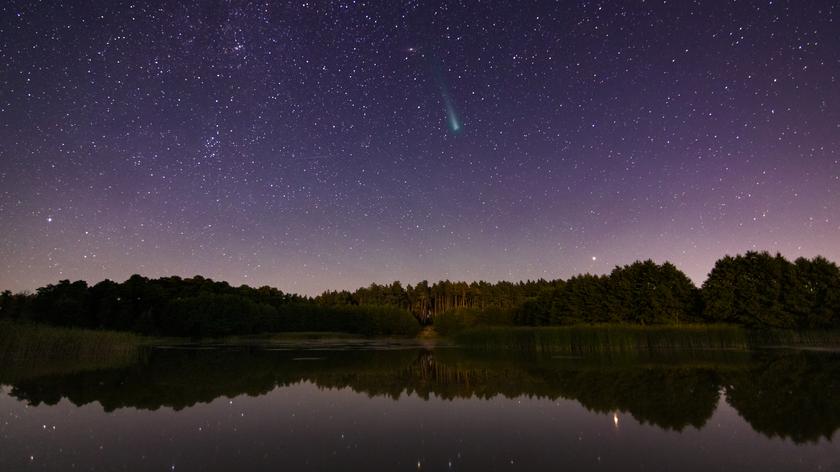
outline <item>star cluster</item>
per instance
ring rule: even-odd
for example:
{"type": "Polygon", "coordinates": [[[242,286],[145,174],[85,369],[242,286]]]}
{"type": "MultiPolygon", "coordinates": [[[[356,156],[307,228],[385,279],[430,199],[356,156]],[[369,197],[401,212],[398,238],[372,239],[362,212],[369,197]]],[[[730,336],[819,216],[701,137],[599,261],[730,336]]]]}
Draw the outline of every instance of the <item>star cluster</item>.
{"type": "Polygon", "coordinates": [[[640,258],[672,261],[700,284],[718,256],[756,249],[779,251],[789,257],[821,255],[840,261],[840,10],[833,1],[752,1],[504,2],[242,2],[238,1],[146,2],[138,1],[42,2],[15,0],[0,7],[0,288],[29,289],[61,279],[123,280],[136,271],[148,276],[192,274],[308,294],[387,281],[564,278],[580,272],[603,272],[640,258]]]}

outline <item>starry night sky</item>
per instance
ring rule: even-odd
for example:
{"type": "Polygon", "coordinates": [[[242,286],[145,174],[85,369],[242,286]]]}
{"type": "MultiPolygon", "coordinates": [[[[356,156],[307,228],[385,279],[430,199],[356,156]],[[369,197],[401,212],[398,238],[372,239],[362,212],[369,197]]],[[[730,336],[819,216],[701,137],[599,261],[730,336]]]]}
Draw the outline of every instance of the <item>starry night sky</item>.
{"type": "Polygon", "coordinates": [[[832,1],[737,1],[515,2],[267,2],[209,1],[148,3],[104,0],[59,3],[12,0],[0,6],[0,289],[30,289],[62,279],[123,280],[135,272],[148,276],[199,274],[237,284],[268,285],[303,294],[390,281],[565,278],[580,272],[603,273],[637,259],[670,260],[700,284],[718,257],[754,249],[780,251],[789,258],[821,254],[840,261],[840,8],[832,1]]]}

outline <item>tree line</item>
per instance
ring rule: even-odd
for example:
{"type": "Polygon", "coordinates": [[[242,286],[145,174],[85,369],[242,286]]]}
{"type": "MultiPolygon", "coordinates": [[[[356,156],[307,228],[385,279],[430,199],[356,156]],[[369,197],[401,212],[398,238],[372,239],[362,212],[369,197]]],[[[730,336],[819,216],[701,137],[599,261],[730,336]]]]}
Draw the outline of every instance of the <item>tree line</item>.
{"type": "Polygon", "coordinates": [[[106,280],[89,287],[85,281],[64,280],[37,289],[34,294],[3,292],[0,296],[0,317],[62,326],[135,332],[150,335],[203,337],[293,331],[330,331],[374,335],[414,335],[421,328],[409,312],[390,305],[320,307],[309,298],[283,292],[268,286],[254,288],[244,285],[236,287],[199,276],[183,278],[177,276],[154,279],[134,275],[122,283],[106,280]]]}
{"type": "Polygon", "coordinates": [[[405,288],[398,280],[388,285],[373,284],[353,291],[326,291],[313,300],[321,306],[364,305],[380,305],[394,306],[410,311],[421,323],[429,324],[443,313],[461,309],[472,309],[483,311],[496,309],[505,310],[513,310],[545,291],[563,285],[563,280],[548,281],[540,279],[516,282],[501,281],[497,283],[490,283],[483,281],[469,283],[461,282],[441,281],[430,285],[428,281],[422,281],[413,286],[409,284],[405,288]]]}
{"type": "Polygon", "coordinates": [[[822,257],[800,258],[791,263],[779,254],[750,252],[718,260],[703,285],[698,289],[684,273],[670,263],[657,264],[649,260],[618,267],[606,275],[581,274],[566,280],[510,282],[421,282],[415,285],[375,284],[352,291],[328,291],[316,297],[299,296],[268,287],[233,286],[199,276],[190,278],[170,277],[149,279],[136,274],[121,284],[107,280],[88,287],[87,282],[65,280],[39,288],[35,293],[0,293],[0,318],[13,318],[66,326],[132,331],[144,334],[188,336],[211,336],[288,331],[338,331],[362,334],[415,334],[423,324],[433,324],[446,332],[477,325],[511,325],[542,326],[596,323],[669,324],[724,322],[755,328],[809,329],[840,328],[840,267],[822,257]]]}
{"type": "Polygon", "coordinates": [[[726,256],[718,261],[701,287],[697,288],[686,275],[671,263],[657,264],[649,259],[618,267],[606,275],[583,274],[564,280],[486,283],[481,281],[471,283],[443,281],[430,285],[425,281],[404,288],[398,281],[388,285],[373,284],[355,291],[325,292],[314,300],[325,306],[350,305],[390,305],[408,310],[421,322],[434,323],[436,327],[468,327],[472,325],[502,324],[534,326],[568,325],[582,323],[672,324],[718,322],[737,324],[753,328],[840,328],[840,268],[823,257],[799,258],[792,263],[779,254],[773,255],[766,252],[749,252],[743,255],[726,256]]]}

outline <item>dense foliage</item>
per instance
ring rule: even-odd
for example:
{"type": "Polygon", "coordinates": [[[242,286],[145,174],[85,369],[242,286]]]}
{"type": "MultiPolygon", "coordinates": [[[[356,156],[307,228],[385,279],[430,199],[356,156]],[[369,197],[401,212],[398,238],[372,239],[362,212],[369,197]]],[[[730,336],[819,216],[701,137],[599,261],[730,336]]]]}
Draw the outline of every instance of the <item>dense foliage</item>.
{"type": "Polygon", "coordinates": [[[528,301],[516,314],[517,324],[532,325],[559,325],[563,324],[625,322],[644,324],[675,324],[696,321],[700,318],[699,292],[686,275],[669,263],[658,265],[649,260],[622,267],[617,267],[607,276],[582,275],[574,277],[556,288],[528,301]]]}
{"type": "Polygon", "coordinates": [[[840,272],[837,265],[819,256],[811,260],[800,258],[792,264],[780,255],[772,256],[767,253],[750,252],[736,257],[727,256],[717,262],[703,286],[702,295],[705,308],[703,314],[708,320],[735,323],[753,327],[802,328],[819,328],[840,327],[840,272]]]}
{"type": "Polygon", "coordinates": [[[225,282],[217,282],[198,276],[191,278],[170,277],[150,279],[135,274],[122,284],[107,280],[90,287],[83,281],[72,282],[65,280],[39,288],[34,295],[3,293],[0,297],[0,316],[58,325],[137,332],[144,334],[176,336],[215,336],[290,331],[339,331],[369,335],[390,334],[414,335],[419,329],[418,322],[405,310],[388,306],[321,307],[304,297],[286,294],[272,287],[251,288],[247,286],[233,287],[225,282]]]}
{"type": "Polygon", "coordinates": [[[410,311],[421,322],[427,323],[434,319],[436,324],[439,316],[448,311],[459,310],[463,312],[495,310],[513,310],[543,291],[563,284],[562,280],[548,281],[541,279],[534,281],[528,281],[515,283],[503,281],[494,284],[482,281],[469,283],[462,282],[441,281],[430,285],[426,280],[404,288],[398,280],[389,285],[372,284],[352,292],[346,291],[327,291],[314,299],[321,306],[371,305],[383,305],[399,307],[410,311]]]}
{"type": "Polygon", "coordinates": [[[719,259],[700,290],[671,263],[658,264],[647,260],[616,268],[609,275],[578,275],[568,280],[511,282],[422,282],[404,287],[399,281],[388,285],[373,284],[355,291],[328,291],[313,299],[285,293],[270,287],[233,286],[201,277],[147,279],[136,274],[121,284],[106,280],[90,287],[83,281],[64,281],[38,289],[35,294],[12,294],[7,291],[0,294],[0,318],[22,319],[58,325],[140,332],[146,334],[189,336],[212,336],[287,331],[338,331],[363,334],[415,334],[422,324],[434,323],[440,333],[449,334],[477,326],[508,325],[544,326],[589,323],[626,323],[644,325],[669,325],[704,322],[725,322],[756,328],[840,328],[840,268],[824,258],[798,259],[793,263],[778,255],[750,251],[744,255],[719,259]]]}

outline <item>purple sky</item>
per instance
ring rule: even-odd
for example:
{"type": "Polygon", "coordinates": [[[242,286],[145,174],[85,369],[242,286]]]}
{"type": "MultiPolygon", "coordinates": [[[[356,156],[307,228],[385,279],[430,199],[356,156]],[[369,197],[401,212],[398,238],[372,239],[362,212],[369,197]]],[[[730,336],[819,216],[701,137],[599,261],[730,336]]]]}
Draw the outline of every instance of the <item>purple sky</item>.
{"type": "Polygon", "coordinates": [[[789,258],[821,254],[840,261],[840,10],[833,1],[718,2],[456,2],[182,2],[35,2],[17,0],[0,5],[0,289],[30,289],[65,278],[122,281],[134,272],[149,276],[199,274],[237,284],[268,285],[303,294],[390,281],[563,278],[582,272],[602,273],[637,259],[670,260],[700,284],[718,257],[754,249],[780,251],[789,258]]]}

